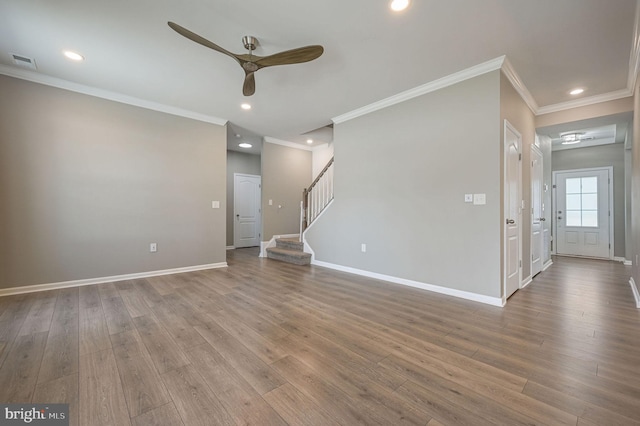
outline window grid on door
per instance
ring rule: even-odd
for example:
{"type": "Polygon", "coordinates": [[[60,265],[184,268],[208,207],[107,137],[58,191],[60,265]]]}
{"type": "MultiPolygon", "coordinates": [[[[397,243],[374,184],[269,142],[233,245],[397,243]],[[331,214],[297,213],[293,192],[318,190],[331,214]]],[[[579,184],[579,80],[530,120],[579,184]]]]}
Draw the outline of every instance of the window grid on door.
{"type": "Polygon", "coordinates": [[[598,227],[598,176],[589,176],[591,177],[571,178],[566,179],[566,226],[575,227],[598,227]]]}

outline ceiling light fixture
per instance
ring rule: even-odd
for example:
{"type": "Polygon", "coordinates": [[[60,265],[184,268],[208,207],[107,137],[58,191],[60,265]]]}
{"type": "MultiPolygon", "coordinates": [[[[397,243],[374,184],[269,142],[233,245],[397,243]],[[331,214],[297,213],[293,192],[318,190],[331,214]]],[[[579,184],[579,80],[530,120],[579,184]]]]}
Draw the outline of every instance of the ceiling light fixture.
{"type": "Polygon", "coordinates": [[[75,52],[68,50],[66,50],[62,53],[69,59],[75,61],[83,61],[84,59],[85,58],[81,55],[75,52]]]}
{"type": "Polygon", "coordinates": [[[239,147],[247,149],[252,147],[252,145],[248,143],[244,142],[238,145],[239,147]]]}
{"type": "Polygon", "coordinates": [[[395,0],[391,1],[390,6],[391,10],[397,12],[405,10],[408,6],[409,4],[409,0],[395,0]]]}
{"type": "Polygon", "coordinates": [[[569,92],[571,96],[572,95],[578,95],[583,93],[584,91],[584,89],[582,88],[578,88],[574,89],[569,92]]]}
{"type": "Polygon", "coordinates": [[[312,144],[313,143],[313,139],[307,139],[307,141],[305,141],[309,144],[312,144]]]}
{"type": "Polygon", "coordinates": [[[562,143],[563,145],[567,145],[576,144],[581,142],[581,136],[585,134],[583,133],[577,133],[573,132],[575,133],[569,133],[561,135],[562,143]]]}
{"type": "Polygon", "coordinates": [[[246,103],[242,103],[244,104],[241,104],[241,108],[245,110],[250,110],[252,108],[250,104],[246,103]]]}

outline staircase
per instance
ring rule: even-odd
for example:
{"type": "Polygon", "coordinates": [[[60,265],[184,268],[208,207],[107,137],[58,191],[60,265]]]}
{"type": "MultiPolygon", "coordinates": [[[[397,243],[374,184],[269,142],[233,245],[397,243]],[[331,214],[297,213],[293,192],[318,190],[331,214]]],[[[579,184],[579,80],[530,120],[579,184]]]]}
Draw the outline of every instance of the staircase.
{"type": "Polygon", "coordinates": [[[276,247],[271,247],[266,249],[267,255],[268,258],[294,264],[299,265],[309,265],[311,260],[311,254],[303,251],[303,243],[297,238],[278,238],[276,241],[276,247]]]}

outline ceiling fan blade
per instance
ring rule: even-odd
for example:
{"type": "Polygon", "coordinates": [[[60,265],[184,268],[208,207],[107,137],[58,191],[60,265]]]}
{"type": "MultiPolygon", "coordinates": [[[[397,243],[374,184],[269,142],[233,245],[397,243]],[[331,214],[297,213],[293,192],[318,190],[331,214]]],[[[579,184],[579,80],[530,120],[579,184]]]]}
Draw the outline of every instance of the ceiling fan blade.
{"type": "Polygon", "coordinates": [[[246,96],[252,96],[255,92],[255,79],[254,72],[249,72],[251,73],[246,73],[246,74],[243,86],[243,95],[246,96]]]}
{"type": "Polygon", "coordinates": [[[239,58],[234,53],[230,52],[225,49],[189,30],[173,22],[169,21],[168,24],[172,29],[181,35],[195,42],[229,56],[236,60],[236,61],[240,62],[239,58]]]}
{"type": "Polygon", "coordinates": [[[294,49],[282,52],[261,58],[254,62],[261,67],[302,63],[314,60],[323,54],[324,48],[319,45],[308,46],[294,49]]]}

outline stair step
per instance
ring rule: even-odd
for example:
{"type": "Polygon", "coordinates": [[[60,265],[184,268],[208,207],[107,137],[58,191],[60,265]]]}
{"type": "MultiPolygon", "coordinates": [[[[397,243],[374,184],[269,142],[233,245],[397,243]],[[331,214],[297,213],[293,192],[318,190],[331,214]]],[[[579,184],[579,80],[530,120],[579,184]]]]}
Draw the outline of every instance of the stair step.
{"type": "Polygon", "coordinates": [[[309,265],[311,260],[311,254],[301,251],[296,250],[292,250],[276,247],[266,248],[268,258],[281,261],[298,265],[309,265]]]}
{"type": "Polygon", "coordinates": [[[300,242],[298,238],[277,238],[276,241],[276,247],[291,250],[303,251],[304,243],[300,242]]]}

